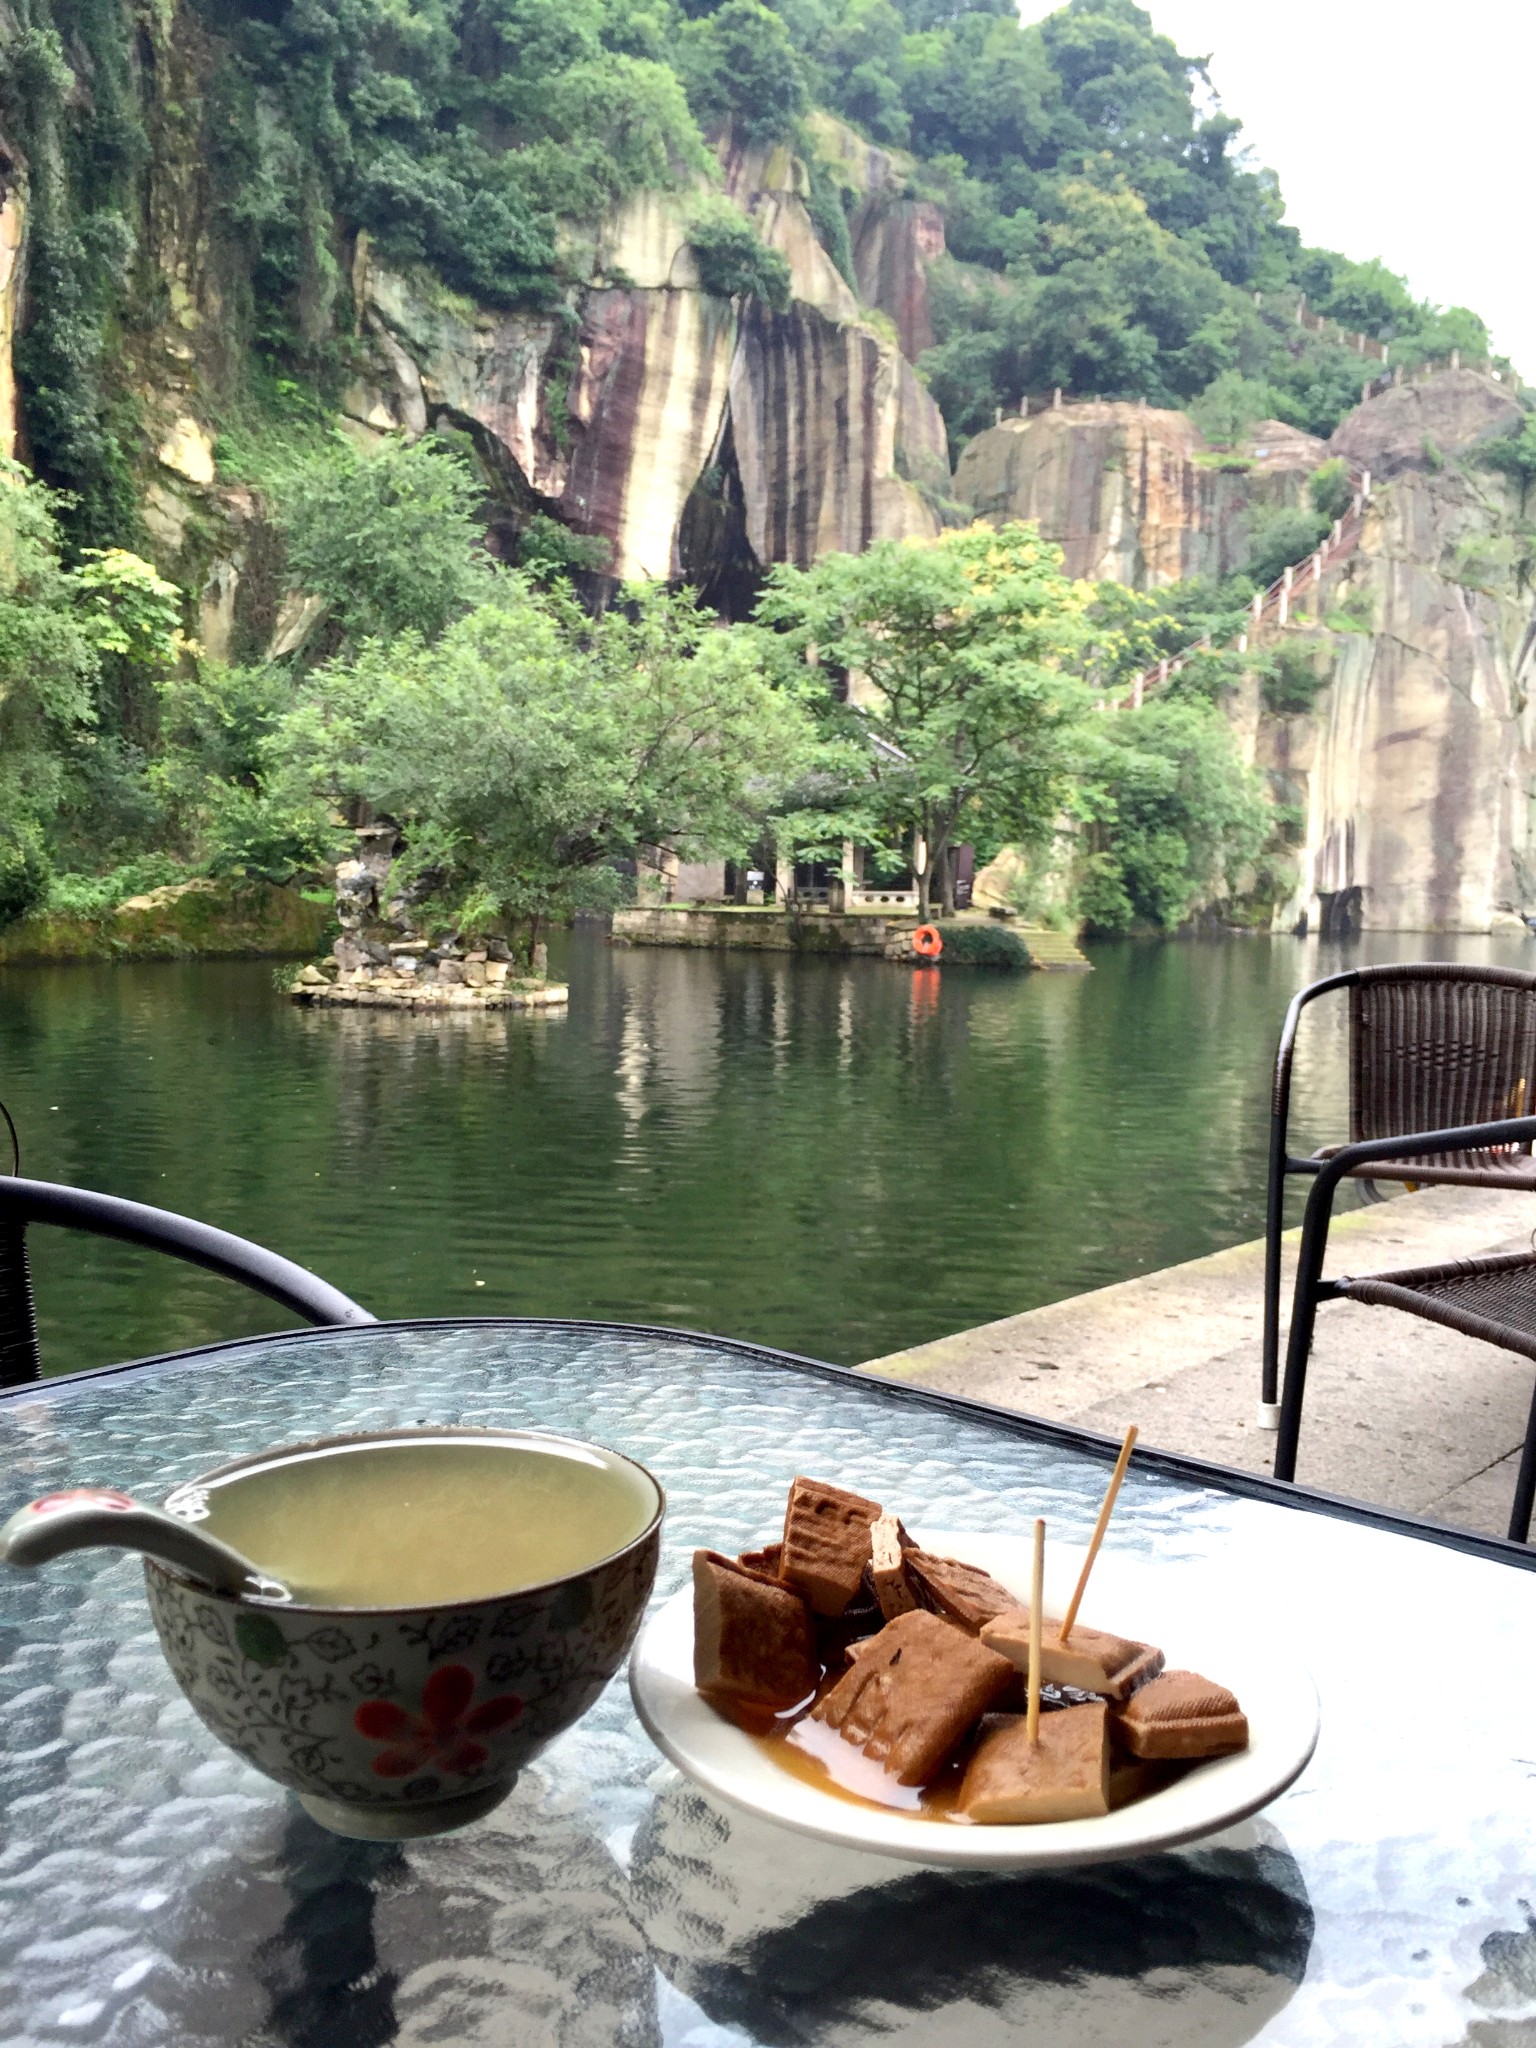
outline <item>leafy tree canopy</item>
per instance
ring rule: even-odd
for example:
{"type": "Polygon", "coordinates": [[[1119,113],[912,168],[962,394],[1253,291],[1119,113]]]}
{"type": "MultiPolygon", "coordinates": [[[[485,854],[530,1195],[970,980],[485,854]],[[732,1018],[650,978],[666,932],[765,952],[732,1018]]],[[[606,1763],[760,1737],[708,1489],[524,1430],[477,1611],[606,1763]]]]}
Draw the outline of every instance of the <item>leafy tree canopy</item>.
{"type": "Polygon", "coordinates": [[[285,539],[289,573],[301,589],[323,600],[344,632],[354,640],[413,629],[432,640],[480,594],[490,565],[480,546],[481,529],[477,514],[484,492],[467,462],[450,448],[427,437],[414,443],[391,437],[366,454],[341,437],[322,454],[303,461],[278,480],[275,492],[277,520],[285,539]]]}
{"type": "Polygon", "coordinates": [[[429,644],[416,635],[369,643],[354,657],[316,670],[275,737],[272,761],[339,805],[361,799],[401,821],[413,873],[430,888],[440,922],[472,929],[496,920],[531,919],[614,902],[620,884],[613,863],[660,845],[686,854],[743,852],[760,830],[762,814],[815,754],[814,727],[795,696],[764,679],[756,635],[715,629],[689,598],[652,586],[628,590],[625,605],[589,621],[565,592],[540,590],[518,572],[503,571],[484,601],[429,644]]]}
{"type": "Polygon", "coordinates": [[[917,846],[925,858],[915,863],[922,913],[929,912],[934,876],[945,876],[947,849],[965,840],[1030,840],[1047,831],[1060,801],[1067,760],[1065,734],[1085,695],[1064,665],[1084,641],[1085,589],[1063,577],[1060,553],[1028,525],[950,532],[931,545],[879,542],[861,556],[833,555],[809,570],[780,567],[771,576],[756,617],[779,632],[778,652],[802,663],[813,659],[824,678],[845,678],[845,695],[828,689],[821,705],[825,730],[859,766],[843,791],[841,811],[824,829],[848,833],[905,864],[917,846]]]}

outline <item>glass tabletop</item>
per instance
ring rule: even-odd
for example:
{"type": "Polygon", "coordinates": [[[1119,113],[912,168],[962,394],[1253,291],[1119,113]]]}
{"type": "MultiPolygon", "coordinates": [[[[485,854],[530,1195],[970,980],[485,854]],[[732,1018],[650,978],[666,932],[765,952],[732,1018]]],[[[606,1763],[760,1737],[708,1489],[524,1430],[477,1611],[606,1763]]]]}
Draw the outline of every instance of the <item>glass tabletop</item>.
{"type": "MultiPolygon", "coordinates": [[[[940,2048],[1204,2048],[1243,2042],[1513,2048],[1536,2037],[1536,1923],[1529,1843],[1536,1832],[1536,1576],[1504,1561],[1225,1488],[1219,1479],[1137,1461],[1129,1475],[1108,1543],[1172,1569],[1192,1564],[1296,1650],[1317,1677],[1324,1717],[1318,1755],[1294,1788],[1256,1820],[1188,1851],[1047,1876],[939,1873],[835,1849],[752,1820],[702,1795],[660,1758],[636,1723],[622,1677],[484,1822],[433,1841],[375,1846],[331,1837],[201,1727],[162,1662],[134,1561],[88,1552],[0,1588],[0,2039],[16,2048],[93,2041],[115,2048],[379,2048],[389,2043],[528,2048],[940,2048]]],[[[661,1477],[671,1502],[657,1600],[683,1584],[694,1545],[736,1549],[772,1535],[797,1470],[837,1479],[936,1529],[1016,1532],[1036,1512],[1066,1541],[1086,1538],[1106,1477],[1097,1449],[1023,1423],[720,1342],[646,1331],[486,1323],[298,1333],[21,1391],[0,1401],[0,1514],[63,1483],[111,1482],[154,1495],[228,1457],[310,1435],[420,1421],[531,1425],[584,1434],[637,1456],[661,1477]]]]}

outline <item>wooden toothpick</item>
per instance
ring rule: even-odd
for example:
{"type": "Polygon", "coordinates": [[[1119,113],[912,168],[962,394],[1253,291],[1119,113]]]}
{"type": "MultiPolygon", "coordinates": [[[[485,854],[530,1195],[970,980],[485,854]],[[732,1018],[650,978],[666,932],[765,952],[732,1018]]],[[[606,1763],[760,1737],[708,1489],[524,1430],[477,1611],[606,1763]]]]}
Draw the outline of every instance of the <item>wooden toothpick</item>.
{"type": "Polygon", "coordinates": [[[1102,1543],[1138,1434],[1136,1426],[1132,1424],[1128,1429],[1101,1507],[1095,1528],[1073,1595],[1059,1629],[1058,1642],[1065,1645],[1075,1624],[1093,1566],[1102,1543]]]}
{"type": "Polygon", "coordinates": [[[1028,1673],[1027,1680],[1027,1736],[1031,1745],[1038,1745],[1041,1689],[1043,1583],[1045,1522],[1037,1518],[1034,1523],[1034,1537],[1030,1613],[1028,1673]]]}

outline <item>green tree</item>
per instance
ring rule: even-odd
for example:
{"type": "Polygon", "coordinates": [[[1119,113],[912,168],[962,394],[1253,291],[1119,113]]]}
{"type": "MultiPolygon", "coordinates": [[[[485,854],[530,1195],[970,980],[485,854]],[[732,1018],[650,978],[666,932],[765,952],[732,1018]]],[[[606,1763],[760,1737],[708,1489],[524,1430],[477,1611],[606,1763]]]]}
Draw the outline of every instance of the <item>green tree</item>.
{"type": "Polygon", "coordinates": [[[1348,465],[1342,458],[1336,457],[1325,461],[1312,473],[1308,483],[1308,495],[1316,512],[1330,522],[1342,518],[1352,502],[1353,490],[1348,465]]]}
{"type": "Polygon", "coordinates": [[[1214,448],[1233,451],[1247,442],[1256,423],[1266,414],[1268,396],[1267,387],[1260,382],[1243,377],[1235,368],[1220,373],[1191,404],[1190,411],[1205,440],[1214,448]]]}
{"type": "Polygon", "coordinates": [[[620,884],[614,864],[660,846],[685,856],[742,852],[759,831],[762,811],[812,759],[813,724],[795,696],[766,681],[756,635],[718,630],[690,601],[659,586],[630,587],[623,605],[589,621],[565,593],[540,591],[520,572],[500,572],[485,602],[450,625],[433,646],[415,634],[366,644],[355,658],[316,670],[279,734],[284,762],[336,806],[363,800],[401,822],[408,870],[433,891],[428,915],[445,928],[474,929],[511,919],[529,931],[545,918],[615,901],[620,884]]]}
{"type": "Polygon", "coordinates": [[[1478,460],[1485,466],[1509,478],[1519,490],[1520,514],[1524,518],[1531,485],[1536,481],[1536,414],[1527,414],[1516,430],[1501,438],[1482,445],[1477,452],[1478,460]]]}
{"type": "Polygon", "coordinates": [[[180,594],[141,559],[122,551],[87,555],[73,571],[63,565],[62,500],[13,462],[0,460],[0,815],[16,844],[47,846],[70,806],[101,782],[101,771],[116,764],[131,781],[141,773],[136,759],[123,763],[120,750],[101,734],[103,682],[123,667],[153,674],[176,658],[180,594]]]}
{"type": "Polygon", "coordinates": [[[338,821],[277,743],[282,722],[296,702],[294,678],[280,665],[244,668],[203,661],[166,679],[161,686],[163,750],[148,772],[173,834],[207,871],[217,875],[247,875],[280,883],[321,867],[338,850],[338,821]]]}
{"type": "Polygon", "coordinates": [[[1062,576],[1060,554],[1030,525],[951,532],[930,545],[879,541],[861,556],[833,555],[809,570],[775,568],[756,615],[780,634],[780,653],[802,662],[813,656],[824,675],[849,677],[849,702],[826,697],[823,714],[829,730],[846,745],[855,736],[863,742],[863,778],[846,792],[843,821],[852,834],[897,862],[914,857],[921,913],[928,916],[938,875],[952,911],[947,850],[965,839],[1031,840],[1048,830],[1064,789],[1067,731],[1085,696],[1063,666],[1084,640],[1085,589],[1062,576]]]}
{"type": "Polygon", "coordinates": [[[490,560],[483,552],[478,512],[484,491],[465,458],[437,441],[389,438],[367,454],[339,436],[331,449],[294,467],[275,485],[276,515],[284,538],[289,572],[303,590],[324,600],[336,622],[352,641],[414,629],[430,641],[484,593],[490,560]]]}
{"type": "Polygon", "coordinates": [[[1262,590],[1277,580],[1285,568],[1299,562],[1320,545],[1332,521],[1315,507],[1263,507],[1253,518],[1250,529],[1249,554],[1243,573],[1262,590]]]}
{"type": "Polygon", "coordinates": [[[677,67],[685,83],[690,106],[701,125],[712,128],[731,120],[743,139],[754,142],[787,140],[807,104],[804,70],[782,18],[756,0],[729,0],[704,19],[684,25],[678,44],[677,67]]]}
{"type": "Polygon", "coordinates": [[[1211,705],[1164,699],[1083,728],[1072,799],[1081,826],[1076,867],[1076,903],[1079,915],[1100,932],[1120,931],[1137,921],[1173,931],[1205,903],[1231,896],[1268,837],[1270,817],[1255,774],[1241,765],[1227,721],[1211,705]]]}

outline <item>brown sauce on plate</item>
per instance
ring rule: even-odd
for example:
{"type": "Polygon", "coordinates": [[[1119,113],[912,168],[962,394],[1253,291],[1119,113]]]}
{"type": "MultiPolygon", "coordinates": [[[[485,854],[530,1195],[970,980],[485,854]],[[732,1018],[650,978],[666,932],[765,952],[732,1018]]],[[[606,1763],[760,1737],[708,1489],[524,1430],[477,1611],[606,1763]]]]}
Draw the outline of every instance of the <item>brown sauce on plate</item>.
{"type": "MultiPolygon", "coordinates": [[[[973,1826],[957,1809],[960,1790],[973,1743],[968,1741],[926,1787],[907,1786],[826,1724],[811,1717],[811,1709],[842,1673],[827,1673],[815,1696],[780,1714],[718,1699],[711,1704],[750,1737],[761,1752],[778,1768],[817,1791],[861,1807],[896,1812],[940,1823],[973,1826]]],[[[1111,1764],[1109,1802],[1111,1812],[1156,1794],[1194,1767],[1184,1763],[1148,1764],[1114,1754],[1111,1764]]]]}

